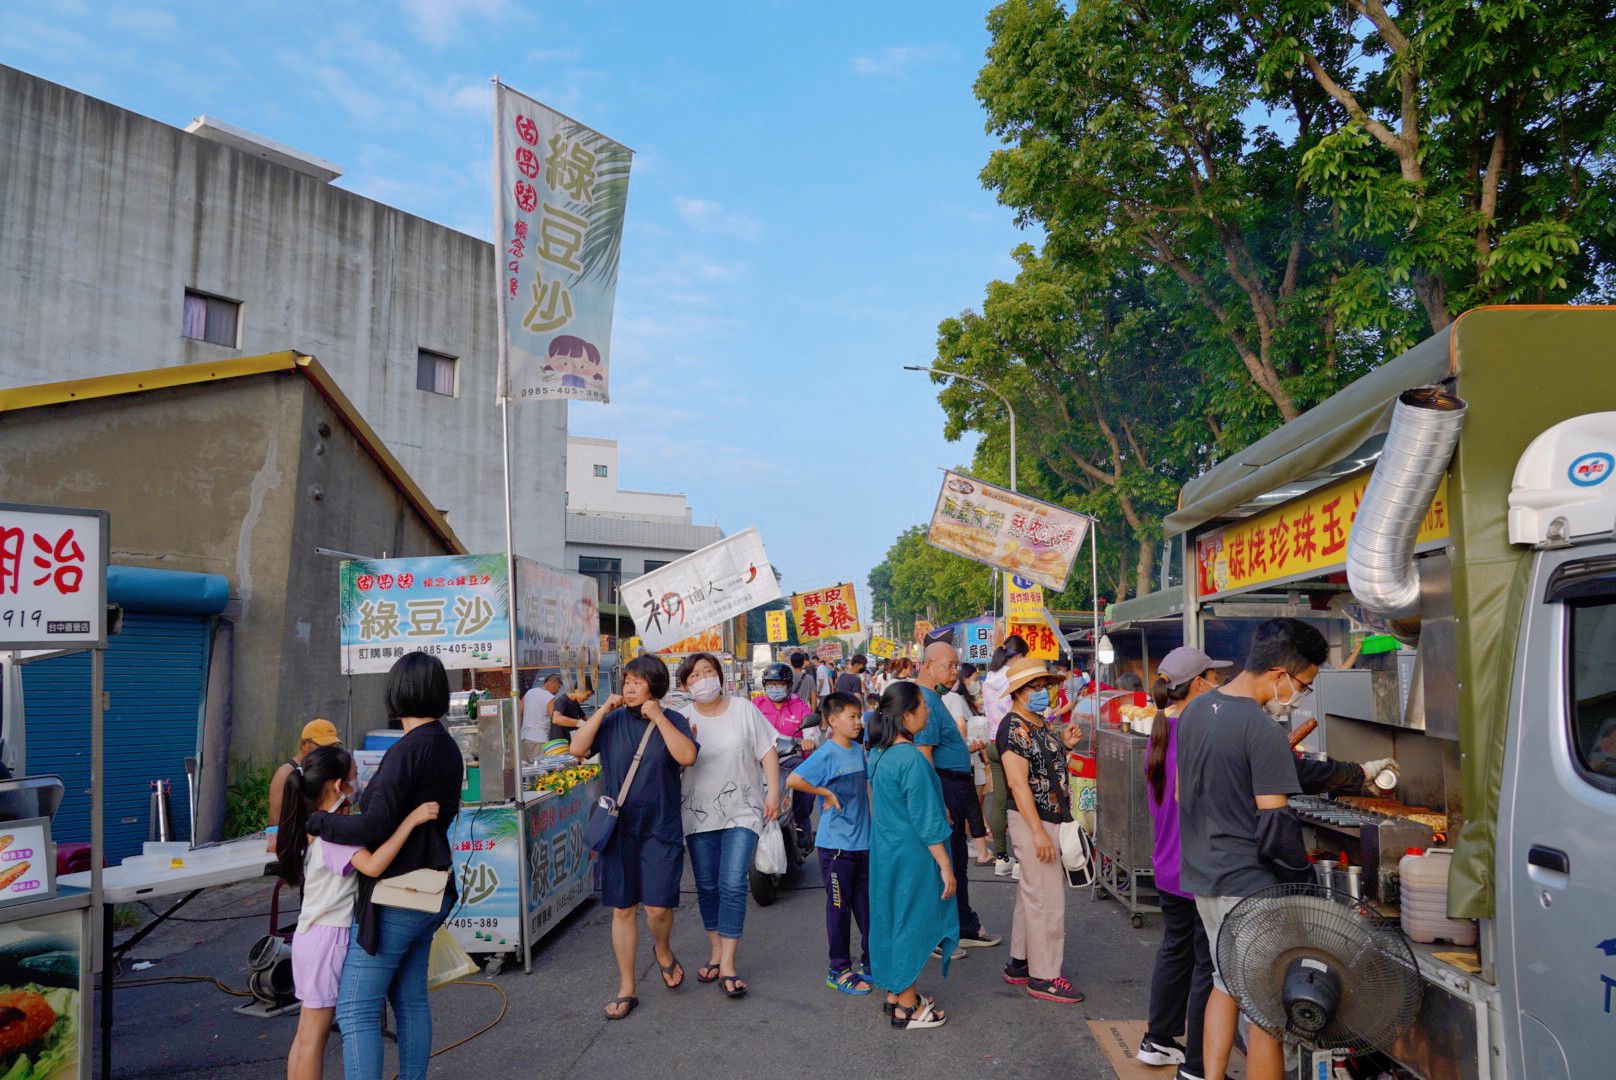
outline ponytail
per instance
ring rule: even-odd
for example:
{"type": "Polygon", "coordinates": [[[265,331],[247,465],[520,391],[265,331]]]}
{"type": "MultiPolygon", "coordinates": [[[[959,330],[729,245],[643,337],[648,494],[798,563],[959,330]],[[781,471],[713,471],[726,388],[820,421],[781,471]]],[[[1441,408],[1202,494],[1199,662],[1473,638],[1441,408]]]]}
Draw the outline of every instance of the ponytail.
{"type": "Polygon", "coordinates": [[[318,803],[325,786],[333,780],[347,780],[352,770],[352,755],[340,745],[317,747],[304,756],[301,763],[295,763],[283,786],[281,818],[276,836],[277,873],[287,883],[296,887],[303,884],[305,860],[309,844],[306,830],[309,818],[319,807],[318,803]]]}
{"type": "Polygon", "coordinates": [[[1191,683],[1187,682],[1176,690],[1171,688],[1165,678],[1158,675],[1152,684],[1150,693],[1158,714],[1152,725],[1149,740],[1145,773],[1153,800],[1159,803],[1165,799],[1165,768],[1169,734],[1169,726],[1165,713],[1171,704],[1184,702],[1188,696],[1191,683]]]}

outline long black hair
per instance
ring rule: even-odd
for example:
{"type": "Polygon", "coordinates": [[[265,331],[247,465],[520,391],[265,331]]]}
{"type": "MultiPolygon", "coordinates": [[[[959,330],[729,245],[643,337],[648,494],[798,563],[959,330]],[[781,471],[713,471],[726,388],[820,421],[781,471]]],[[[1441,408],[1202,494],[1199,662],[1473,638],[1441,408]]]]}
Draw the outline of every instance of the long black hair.
{"type": "Polygon", "coordinates": [[[1194,679],[1188,680],[1176,689],[1170,687],[1166,678],[1158,674],[1153,682],[1150,693],[1158,714],[1153,722],[1149,739],[1145,771],[1147,781],[1155,802],[1163,801],[1166,782],[1165,767],[1169,733],[1169,723],[1165,711],[1174,704],[1182,705],[1188,696],[1194,679]]]}
{"type": "Polygon", "coordinates": [[[340,745],[318,746],[304,756],[301,765],[294,765],[283,786],[281,818],[276,835],[276,850],[279,876],[290,885],[302,886],[305,858],[309,844],[306,829],[310,815],[319,808],[318,803],[325,786],[332,780],[346,780],[351,774],[353,761],[350,752],[340,745]]]}
{"type": "Polygon", "coordinates": [[[904,716],[922,705],[923,700],[919,689],[913,682],[899,681],[889,685],[883,693],[872,723],[872,746],[884,750],[889,749],[898,741],[912,738],[902,723],[904,716]]]}
{"type": "Polygon", "coordinates": [[[1017,634],[1008,635],[1000,646],[996,648],[987,669],[989,673],[996,672],[1015,659],[1026,656],[1030,650],[1023,636],[1017,634]]]}

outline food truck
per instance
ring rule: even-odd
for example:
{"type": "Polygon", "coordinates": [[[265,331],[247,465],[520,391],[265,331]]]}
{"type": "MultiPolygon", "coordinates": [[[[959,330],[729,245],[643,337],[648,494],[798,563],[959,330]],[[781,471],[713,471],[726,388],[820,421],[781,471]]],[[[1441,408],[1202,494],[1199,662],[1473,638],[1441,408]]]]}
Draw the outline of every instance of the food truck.
{"type": "Polygon", "coordinates": [[[1331,640],[1333,669],[1321,670],[1312,705],[1321,726],[1304,746],[1350,762],[1392,756],[1401,766],[1401,783],[1380,795],[1293,800],[1314,855],[1358,866],[1364,902],[1385,917],[1398,917],[1407,849],[1452,848],[1446,879],[1446,917],[1477,934],[1474,946],[1414,943],[1423,992],[1413,1025],[1380,1051],[1425,1080],[1550,1080],[1614,1075],[1616,1042],[1616,416],[1616,308],[1495,307],[1469,311],[1442,331],[1186,485],[1165,530],[1184,546],[1183,640],[1242,661],[1234,645],[1263,619],[1281,615],[1311,620],[1331,640]],[[1354,637],[1366,631],[1392,635],[1399,645],[1347,668],[1354,637]]]}

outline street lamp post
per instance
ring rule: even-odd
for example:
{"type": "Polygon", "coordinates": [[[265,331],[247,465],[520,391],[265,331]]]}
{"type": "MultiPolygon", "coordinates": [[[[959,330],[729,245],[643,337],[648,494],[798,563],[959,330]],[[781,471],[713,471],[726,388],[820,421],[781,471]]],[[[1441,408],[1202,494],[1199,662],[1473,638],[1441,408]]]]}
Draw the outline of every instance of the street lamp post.
{"type": "MultiPolygon", "coordinates": [[[[1009,487],[1012,492],[1017,492],[1017,473],[1016,416],[1010,400],[985,381],[971,376],[927,366],[905,365],[904,370],[928,373],[966,381],[988,392],[999,399],[1006,409],[1009,420],[1009,487]]],[[[1011,587],[1011,573],[1004,571],[1004,609],[1007,634],[1009,627],[1009,612],[1008,599],[1011,587]]]]}

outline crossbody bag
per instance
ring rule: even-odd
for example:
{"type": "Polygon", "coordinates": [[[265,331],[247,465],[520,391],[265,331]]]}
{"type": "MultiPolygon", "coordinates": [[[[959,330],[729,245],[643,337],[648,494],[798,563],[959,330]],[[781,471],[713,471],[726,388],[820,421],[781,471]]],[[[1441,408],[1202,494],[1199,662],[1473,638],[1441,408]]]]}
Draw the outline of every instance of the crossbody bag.
{"type": "Polygon", "coordinates": [[[618,820],[621,805],[627,797],[655,727],[655,723],[648,723],[616,798],[603,793],[592,807],[585,827],[584,842],[589,849],[598,853],[602,852],[609,843],[618,820]]]}

